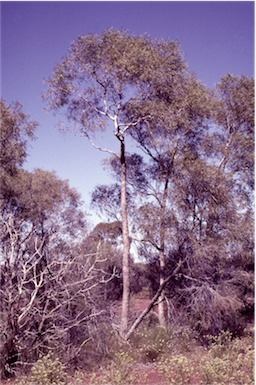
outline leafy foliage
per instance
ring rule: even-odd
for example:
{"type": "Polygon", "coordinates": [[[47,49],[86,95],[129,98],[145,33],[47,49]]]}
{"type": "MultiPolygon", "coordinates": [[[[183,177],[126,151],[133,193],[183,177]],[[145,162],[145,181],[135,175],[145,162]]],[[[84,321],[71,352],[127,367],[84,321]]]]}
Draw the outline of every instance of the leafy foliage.
{"type": "Polygon", "coordinates": [[[27,151],[27,141],[34,138],[34,133],[37,123],[31,120],[29,116],[22,111],[22,106],[18,103],[9,106],[2,98],[0,101],[0,183],[1,187],[0,194],[1,205],[2,203],[2,199],[9,200],[10,205],[18,192],[18,189],[16,185],[18,182],[16,178],[18,172],[26,159],[27,151]]]}
{"type": "Polygon", "coordinates": [[[191,374],[190,363],[187,357],[183,355],[176,355],[171,358],[162,361],[159,368],[162,373],[164,374],[170,385],[180,385],[189,384],[191,381],[191,374]]]}
{"type": "Polygon", "coordinates": [[[132,370],[134,365],[134,361],[131,357],[127,352],[120,352],[116,353],[111,364],[110,363],[103,374],[98,376],[92,375],[90,382],[91,385],[110,384],[116,385],[120,385],[124,384],[131,385],[135,383],[137,376],[137,374],[132,370]]]}
{"type": "Polygon", "coordinates": [[[64,385],[66,382],[66,377],[65,368],[58,358],[54,358],[50,352],[47,355],[39,359],[33,366],[31,370],[31,381],[38,385],[64,385]]]}
{"type": "Polygon", "coordinates": [[[205,356],[201,363],[201,368],[202,384],[224,385],[232,383],[237,384],[254,384],[254,366],[253,362],[254,358],[253,344],[245,339],[244,340],[238,339],[231,341],[226,334],[223,340],[223,333],[214,341],[210,348],[208,356],[205,356]]]}

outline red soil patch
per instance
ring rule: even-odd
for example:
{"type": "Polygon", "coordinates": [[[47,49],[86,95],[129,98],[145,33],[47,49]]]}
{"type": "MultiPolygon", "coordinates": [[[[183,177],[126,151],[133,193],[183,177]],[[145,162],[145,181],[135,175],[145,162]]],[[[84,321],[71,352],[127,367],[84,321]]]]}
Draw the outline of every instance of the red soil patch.
{"type": "Polygon", "coordinates": [[[138,381],[138,383],[133,385],[147,384],[145,385],[165,385],[166,383],[165,377],[156,370],[153,365],[147,364],[149,365],[141,365],[141,367],[138,371],[138,379],[139,381],[141,377],[141,382],[138,381]],[[143,379],[146,378],[146,381],[143,382],[143,379]]]}
{"type": "MultiPolygon", "coordinates": [[[[153,364],[137,364],[136,366],[135,364],[134,372],[136,373],[137,381],[132,385],[166,385],[167,383],[164,376],[158,372],[155,368],[153,364]]],[[[84,379],[83,385],[88,385],[90,382],[90,375],[84,375],[84,379]]],[[[96,376],[100,379],[100,374],[96,376]]],[[[70,383],[72,384],[72,380],[70,383]]],[[[122,385],[126,385],[125,383],[122,385]]]]}
{"type": "MultiPolygon", "coordinates": [[[[136,318],[146,309],[149,304],[151,300],[152,299],[142,298],[133,298],[131,299],[130,308],[130,315],[131,319],[135,319],[136,318]]],[[[116,318],[119,319],[121,315],[121,309],[122,305],[121,301],[116,301],[112,306],[112,310],[116,318]]],[[[157,314],[158,312],[158,306],[156,305],[146,317],[150,315],[149,314],[153,312],[157,314]]]]}

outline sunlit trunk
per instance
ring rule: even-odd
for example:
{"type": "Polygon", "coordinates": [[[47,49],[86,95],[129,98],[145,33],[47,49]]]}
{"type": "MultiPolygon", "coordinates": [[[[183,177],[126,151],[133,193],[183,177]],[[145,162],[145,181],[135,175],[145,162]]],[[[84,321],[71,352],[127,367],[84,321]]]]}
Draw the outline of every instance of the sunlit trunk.
{"type": "MultiPolygon", "coordinates": [[[[166,328],[166,324],[165,307],[165,295],[163,290],[159,297],[158,313],[159,319],[159,323],[161,327],[166,328]]],[[[161,252],[160,255],[160,278],[160,286],[163,284],[164,280],[164,276],[165,262],[164,253],[161,252]]]]}
{"type": "Polygon", "coordinates": [[[121,145],[120,149],[121,151],[120,157],[121,163],[121,207],[122,223],[123,245],[123,285],[122,308],[121,317],[120,334],[124,339],[128,331],[129,309],[130,287],[130,275],[129,271],[130,267],[130,241],[128,225],[127,206],[127,198],[126,175],[126,171],[125,148],[124,139],[120,139],[121,145]]]}
{"type": "MultiPolygon", "coordinates": [[[[166,178],[164,190],[163,194],[163,198],[161,207],[160,226],[160,251],[159,255],[160,277],[160,281],[159,279],[160,286],[163,284],[165,276],[165,236],[166,232],[165,215],[168,192],[168,190],[169,178],[167,174],[166,178]]],[[[159,314],[159,323],[161,327],[166,328],[167,324],[166,325],[165,304],[165,294],[163,289],[159,297],[158,316],[159,314]]]]}

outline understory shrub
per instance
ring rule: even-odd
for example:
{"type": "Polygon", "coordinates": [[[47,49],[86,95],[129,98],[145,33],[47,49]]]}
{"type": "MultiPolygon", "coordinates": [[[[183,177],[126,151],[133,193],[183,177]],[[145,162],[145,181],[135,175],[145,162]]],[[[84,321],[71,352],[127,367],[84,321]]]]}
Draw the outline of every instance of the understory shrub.
{"type": "MultiPolygon", "coordinates": [[[[134,359],[130,356],[128,352],[118,352],[114,357],[113,361],[108,365],[104,371],[98,374],[94,373],[90,379],[90,385],[102,385],[106,384],[117,385],[133,385],[138,382],[138,374],[134,368],[135,363],[134,359]]],[[[139,379],[140,377],[140,383],[144,383],[145,379],[140,373],[139,379]]]]}
{"type": "Polygon", "coordinates": [[[146,327],[142,328],[135,332],[131,340],[131,348],[137,352],[136,359],[144,363],[151,362],[156,362],[160,360],[163,356],[173,354],[181,354],[186,353],[193,350],[198,344],[198,342],[193,332],[188,329],[183,327],[179,329],[175,329],[171,331],[155,326],[157,327],[146,327]]]}
{"type": "Polygon", "coordinates": [[[31,384],[36,385],[62,385],[66,384],[67,377],[64,365],[60,362],[59,358],[54,358],[51,352],[47,354],[47,355],[39,359],[33,366],[31,370],[31,384]]]}
{"type": "Polygon", "coordinates": [[[205,338],[208,341],[209,345],[209,350],[210,352],[213,357],[220,357],[224,355],[226,351],[230,348],[232,341],[232,333],[228,331],[222,331],[216,336],[207,335],[205,338]]]}
{"type": "MultiPolygon", "coordinates": [[[[194,343],[189,344],[189,335],[185,339],[185,345],[177,340],[177,334],[175,338],[159,328],[156,330],[140,331],[139,340],[132,340],[130,344],[115,345],[108,359],[103,362],[101,368],[94,368],[95,373],[81,371],[69,376],[69,385],[124,385],[147,384],[147,369],[153,367],[166,378],[166,385],[254,385],[254,343],[252,335],[233,339],[229,332],[223,332],[216,336],[208,336],[209,347],[197,345],[191,350],[194,343]],[[156,352],[156,358],[153,364],[148,362],[152,359],[146,354],[152,343],[152,352],[156,352]],[[141,358],[147,360],[146,364],[140,362],[141,358]],[[186,343],[190,349],[185,352],[186,343]],[[142,351],[138,349],[142,346],[142,351]]],[[[37,361],[32,368],[30,378],[16,380],[12,385],[63,385],[67,383],[67,378],[65,368],[59,360],[49,354],[37,361]]]]}
{"type": "Polygon", "coordinates": [[[150,328],[145,328],[136,332],[133,337],[131,341],[131,346],[136,352],[136,359],[141,362],[145,363],[150,362],[155,362],[160,359],[161,356],[166,352],[170,352],[173,348],[172,340],[171,336],[167,331],[162,328],[158,327],[152,327],[154,328],[148,327],[150,328]]]}
{"type": "Polygon", "coordinates": [[[209,349],[208,354],[204,356],[201,362],[201,385],[228,385],[232,384],[237,385],[254,385],[254,347],[252,338],[237,338],[231,341],[231,335],[228,333],[221,333],[215,340],[209,349]]]}
{"type": "Polygon", "coordinates": [[[181,354],[177,354],[170,358],[166,358],[160,361],[158,368],[159,372],[163,374],[168,382],[169,385],[185,385],[191,383],[191,377],[193,373],[191,369],[191,363],[189,359],[185,356],[181,354]]]}

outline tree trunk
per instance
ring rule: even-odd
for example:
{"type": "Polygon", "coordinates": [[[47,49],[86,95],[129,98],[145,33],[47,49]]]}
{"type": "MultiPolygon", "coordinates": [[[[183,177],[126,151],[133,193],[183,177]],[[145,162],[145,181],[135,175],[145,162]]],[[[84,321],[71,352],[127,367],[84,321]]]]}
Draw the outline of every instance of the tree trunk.
{"type": "MultiPolygon", "coordinates": [[[[159,296],[158,314],[159,318],[159,322],[160,326],[166,329],[166,325],[165,306],[165,298],[164,289],[159,296]]],[[[165,261],[164,254],[161,250],[159,258],[160,260],[160,281],[159,279],[160,286],[163,284],[164,280],[164,275],[165,261]]]]}
{"type": "Polygon", "coordinates": [[[125,148],[124,138],[120,138],[120,145],[121,177],[121,207],[122,223],[123,245],[123,266],[122,270],[123,274],[123,285],[122,308],[121,317],[120,334],[122,338],[125,338],[128,330],[129,310],[130,288],[130,271],[129,273],[130,265],[130,241],[128,224],[127,207],[127,202],[126,171],[125,148]]]}
{"type": "MultiPolygon", "coordinates": [[[[160,273],[160,277],[159,284],[160,282],[160,287],[163,285],[165,272],[165,235],[166,231],[165,216],[166,206],[168,194],[169,177],[167,174],[164,188],[163,197],[161,208],[160,227],[160,250],[159,257],[160,273]]],[[[164,291],[163,289],[159,297],[158,313],[159,319],[159,323],[161,327],[166,328],[165,303],[165,296],[164,291]]]]}

